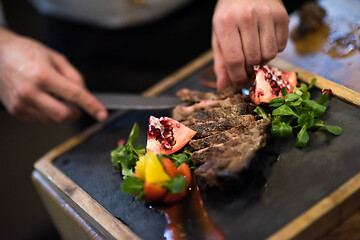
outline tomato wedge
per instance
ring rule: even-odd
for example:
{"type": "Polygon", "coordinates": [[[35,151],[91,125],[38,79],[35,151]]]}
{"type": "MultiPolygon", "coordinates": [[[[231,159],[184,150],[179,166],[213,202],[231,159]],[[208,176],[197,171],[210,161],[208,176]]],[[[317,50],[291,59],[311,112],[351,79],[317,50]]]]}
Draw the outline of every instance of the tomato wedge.
{"type": "Polygon", "coordinates": [[[186,184],[187,189],[190,185],[191,181],[191,172],[189,167],[186,163],[182,163],[177,169],[178,174],[182,175],[183,176],[184,176],[186,183],[186,184]]]}
{"type": "Polygon", "coordinates": [[[145,201],[148,202],[154,202],[160,200],[166,195],[168,191],[160,186],[150,183],[145,183],[144,186],[144,193],[145,201]]]}
{"type": "Polygon", "coordinates": [[[162,160],[162,164],[166,173],[172,178],[178,175],[179,173],[177,171],[176,167],[173,162],[169,159],[165,157],[163,157],[162,160]]]}

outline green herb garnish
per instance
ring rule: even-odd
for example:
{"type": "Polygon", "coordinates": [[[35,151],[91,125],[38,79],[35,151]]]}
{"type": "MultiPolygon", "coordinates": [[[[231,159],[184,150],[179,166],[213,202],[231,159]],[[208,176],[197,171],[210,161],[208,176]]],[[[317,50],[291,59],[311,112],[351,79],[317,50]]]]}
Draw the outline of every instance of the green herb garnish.
{"type": "MultiPolygon", "coordinates": [[[[309,90],[315,85],[317,79],[313,78],[309,86],[302,84],[299,88],[295,87],[293,93],[288,94],[285,87],[281,91],[284,98],[281,97],[273,99],[269,102],[269,106],[271,109],[272,120],[271,135],[278,138],[286,138],[291,137],[293,133],[293,129],[300,129],[297,134],[296,147],[305,148],[309,140],[309,136],[307,130],[319,127],[324,127],[329,132],[335,135],[340,135],[342,132],[342,128],[338,126],[326,125],[321,119],[317,119],[325,113],[328,103],[329,96],[325,92],[317,102],[309,98],[311,98],[309,90]]],[[[266,119],[267,115],[265,111],[258,105],[254,110],[255,113],[266,119]]]]}
{"type": "Polygon", "coordinates": [[[168,189],[171,194],[176,194],[181,192],[185,190],[186,186],[186,182],[184,176],[180,175],[177,175],[170,180],[164,183],[163,187],[167,189],[168,189]]]}
{"type": "Polygon", "coordinates": [[[142,147],[135,147],[135,145],[139,137],[139,127],[137,123],[135,123],[130,133],[126,144],[125,145],[121,144],[114,150],[111,153],[111,157],[113,166],[118,169],[121,169],[123,174],[124,178],[131,176],[133,174],[136,163],[139,158],[139,156],[144,155],[146,150],[142,147]]]}

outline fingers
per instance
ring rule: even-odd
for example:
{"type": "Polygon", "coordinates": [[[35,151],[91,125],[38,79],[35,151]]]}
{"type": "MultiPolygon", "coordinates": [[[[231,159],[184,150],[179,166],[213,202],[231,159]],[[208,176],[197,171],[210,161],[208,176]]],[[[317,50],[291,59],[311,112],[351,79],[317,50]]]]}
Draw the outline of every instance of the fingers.
{"type": "Polygon", "coordinates": [[[234,23],[233,17],[230,13],[223,18],[215,22],[215,32],[219,46],[220,51],[222,54],[222,58],[227,71],[229,77],[232,83],[235,87],[239,87],[243,85],[247,80],[247,76],[245,68],[243,51],[241,43],[241,37],[239,31],[237,27],[234,23]]]}
{"type": "Polygon", "coordinates": [[[214,70],[217,77],[217,90],[220,91],[230,86],[231,86],[231,82],[227,72],[220,48],[219,47],[218,41],[215,33],[213,31],[212,36],[212,45],[214,56],[214,70]]]}
{"type": "Polygon", "coordinates": [[[283,9],[283,14],[277,14],[274,16],[275,26],[276,37],[278,46],[278,51],[280,52],[284,50],[286,46],[288,38],[289,32],[289,26],[288,28],[289,22],[289,18],[287,14],[285,9],[283,9]]]}
{"type": "Polygon", "coordinates": [[[265,15],[264,18],[260,18],[259,27],[259,32],[260,42],[262,61],[263,64],[276,57],[278,50],[278,45],[276,36],[275,32],[275,28],[272,16],[271,16],[267,14],[272,14],[266,10],[264,10],[262,14],[265,15]]]}
{"type": "Polygon", "coordinates": [[[33,101],[32,103],[36,109],[39,109],[42,113],[46,113],[46,114],[51,120],[51,121],[59,123],[65,123],[72,122],[80,117],[81,113],[80,112],[77,108],[72,105],[68,105],[61,101],[46,93],[42,92],[38,92],[37,96],[33,101]]]}
{"type": "Polygon", "coordinates": [[[52,50],[50,50],[51,56],[51,62],[55,69],[65,77],[71,81],[72,81],[80,86],[84,87],[85,86],[82,75],[74,68],[64,55],[58,53],[52,50]]]}
{"type": "Polygon", "coordinates": [[[249,76],[253,71],[253,65],[260,64],[262,56],[261,55],[258,24],[257,17],[255,12],[251,7],[244,12],[240,18],[239,22],[238,27],[241,33],[242,47],[244,54],[245,64],[245,68],[249,76]]]}
{"type": "Polygon", "coordinates": [[[40,82],[40,85],[47,91],[63,99],[80,107],[90,115],[96,119],[102,121],[106,119],[108,115],[106,110],[104,106],[92,95],[83,87],[66,80],[63,76],[59,75],[56,71],[50,68],[47,73],[47,75],[52,77],[40,82]]]}

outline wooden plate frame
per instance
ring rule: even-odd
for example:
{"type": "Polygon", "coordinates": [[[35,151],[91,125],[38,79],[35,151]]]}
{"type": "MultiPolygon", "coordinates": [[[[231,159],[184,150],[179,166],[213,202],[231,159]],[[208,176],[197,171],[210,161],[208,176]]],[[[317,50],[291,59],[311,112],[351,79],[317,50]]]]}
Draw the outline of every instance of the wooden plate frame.
{"type": "MultiPolygon", "coordinates": [[[[91,238],[139,239],[139,237],[134,233],[124,224],[113,216],[103,207],[56,167],[52,162],[58,157],[84,141],[91,136],[119,117],[124,112],[116,112],[105,122],[96,124],[79,134],[73,137],[51,150],[34,163],[34,171],[32,177],[35,183],[40,182],[47,184],[46,191],[51,191],[51,188],[55,188],[57,193],[64,193],[66,200],[72,202],[71,206],[82,213],[82,218],[85,215],[93,227],[101,227],[99,234],[89,231],[87,236],[91,238]]],[[[285,239],[314,239],[319,237],[346,219],[360,207],[360,172],[333,192],[269,237],[270,240],[285,239]]],[[[360,94],[354,91],[316,75],[294,66],[278,58],[271,61],[269,64],[285,71],[296,71],[300,79],[309,84],[312,78],[317,78],[316,86],[320,89],[327,88],[332,89],[334,95],[340,99],[360,108],[360,94]]],[[[158,95],[212,61],[213,57],[212,51],[208,51],[173,74],[158,83],[143,93],[144,96],[153,96],[158,95]]],[[[90,227],[83,223],[85,229],[90,227]]]]}

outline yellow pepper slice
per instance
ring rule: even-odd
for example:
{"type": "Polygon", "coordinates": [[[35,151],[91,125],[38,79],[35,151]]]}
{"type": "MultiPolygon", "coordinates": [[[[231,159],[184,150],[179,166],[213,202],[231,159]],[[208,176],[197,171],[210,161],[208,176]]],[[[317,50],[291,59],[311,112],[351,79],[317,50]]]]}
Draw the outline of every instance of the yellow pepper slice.
{"type": "Polygon", "coordinates": [[[166,181],[167,181],[171,180],[170,176],[166,173],[161,163],[157,158],[155,154],[151,152],[150,152],[145,155],[146,160],[145,175],[145,181],[149,183],[160,184],[166,181]]]}

